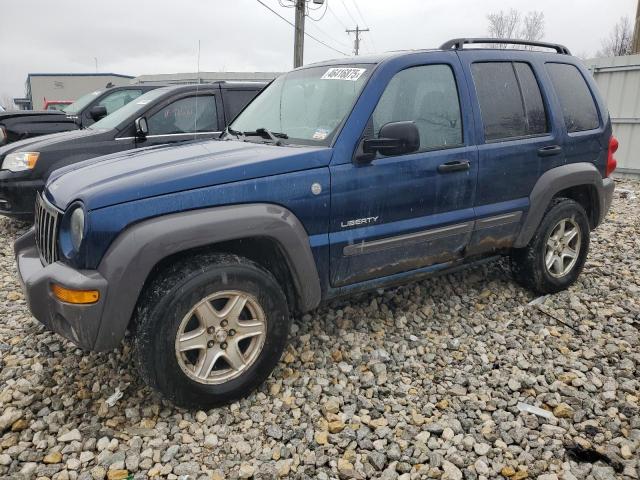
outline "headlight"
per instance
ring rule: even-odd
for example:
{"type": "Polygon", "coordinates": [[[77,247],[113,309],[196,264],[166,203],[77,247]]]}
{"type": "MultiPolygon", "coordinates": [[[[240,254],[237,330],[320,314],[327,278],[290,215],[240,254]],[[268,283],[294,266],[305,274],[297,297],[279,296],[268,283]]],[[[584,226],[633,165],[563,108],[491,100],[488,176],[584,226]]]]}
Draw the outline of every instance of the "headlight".
{"type": "Polygon", "coordinates": [[[76,251],[78,251],[82,242],[84,233],[85,221],[84,209],[78,205],[72,213],[70,219],[69,227],[70,235],[73,246],[76,251]]]}
{"type": "Polygon", "coordinates": [[[0,126],[0,146],[4,145],[6,143],[7,137],[6,131],[4,127],[0,126]]]}
{"type": "Polygon", "coordinates": [[[39,152],[16,152],[7,154],[2,164],[2,169],[9,170],[15,172],[30,170],[34,168],[39,157],[39,152]]]}

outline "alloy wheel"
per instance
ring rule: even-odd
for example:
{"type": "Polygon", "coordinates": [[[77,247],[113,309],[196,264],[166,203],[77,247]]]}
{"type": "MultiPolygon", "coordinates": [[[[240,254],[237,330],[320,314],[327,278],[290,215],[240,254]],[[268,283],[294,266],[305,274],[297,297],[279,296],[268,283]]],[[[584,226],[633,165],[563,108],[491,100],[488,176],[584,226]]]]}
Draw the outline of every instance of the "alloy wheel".
{"type": "Polygon", "coordinates": [[[552,277],[559,278],[568,274],[576,264],[580,253],[582,237],[581,231],[579,226],[574,219],[566,218],[559,221],[552,230],[547,240],[545,254],[545,266],[548,272],[552,277]]]}
{"type": "Polygon", "coordinates": [[[250,294],[242,291],[233,290],[217,292],[201,300],[186,314],[179,326],[175,342],[175,354],[181,369],[192,379],[202,384],[222,384],[240,376],[256,361],[265,343],[267,328],[266,316],[257,299],[250,294]]]}

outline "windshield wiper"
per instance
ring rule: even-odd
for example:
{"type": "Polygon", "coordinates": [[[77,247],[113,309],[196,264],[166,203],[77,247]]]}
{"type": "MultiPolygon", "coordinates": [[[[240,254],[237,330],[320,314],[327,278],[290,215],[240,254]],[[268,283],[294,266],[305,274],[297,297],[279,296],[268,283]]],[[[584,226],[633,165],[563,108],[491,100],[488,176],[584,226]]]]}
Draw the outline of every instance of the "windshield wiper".
{"type": "Polygon", "coordinates": [[[224,133],[234,135],[238,139],[244,141],[248,141],[245,137],[257,136],[262,138],[268,140],[272,141],[275,145],[280,146],[284,143],[279,139],[287,139],[289,138],[287,134],[279,132],[273,132],[266,128],[262,127],[258,128],[254,131],[237,131],[227,127],[224,133]]]}
{"type": "Polygon", "coordinates": [[[287,134],[279,132],[273,132],[263,127],[261,128],[256,129],[256,133],[263,135],[267,135],[268,137],[269,138],[275,141],[276,138],[287,139],[289,138],[287,134]]]}
{"type": "Polygon", "coordinates": [[[234,130],[227,126],[224,133],[227,135],[232,134],[230,135],[235,135],[238,140],[245,141],[245,135],[243,132],[234,130]]]}
{"type": "Polygon", "coordinates": [[[279,132],[271,132],[268,128],[260,127],[262,128],[257,128],[255,132],[243,132],[247,135],[258,135],[266,139],[273,141],[275,145],[280,146],[283,144],[279,139],[287,139],[289,138],[287,134],[279,132]]]}

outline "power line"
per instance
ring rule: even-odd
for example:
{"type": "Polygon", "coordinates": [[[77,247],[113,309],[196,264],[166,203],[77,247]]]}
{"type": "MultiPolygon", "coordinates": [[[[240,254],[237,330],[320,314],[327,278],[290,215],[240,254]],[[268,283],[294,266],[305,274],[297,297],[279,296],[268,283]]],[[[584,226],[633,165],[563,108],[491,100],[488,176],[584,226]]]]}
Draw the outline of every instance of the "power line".
{"type": "MultiPolygon", "coordinates": [[[[368,22],[366,20],[361,10],[358,5],[357,0],[351,0],[354,5],[357,11],[364,23],[366,27],[370,26],[368,22]]],[[[373,35],[374,34],[370,32],[370,34],[371,42],[375,50],[377,50],[375,42],[373,35]]]]}
{"type": "Polygon", "coordinates": [[[311,11],[315,11],[320,9],[322,6],[321,4],[319,8],[312,9],[307,5],[307,16],[313,21],[317,22],[323,19],[327,12],[328,8],[328,0],[326,0],[325,3],[325,8],[321,15],[317,18],[313,18],[310,13],[311,11]]]}
{"type": "MultiPolygon", "coordinates": [[[[326,37],[330,39],[336,44],[340,45],[341,47],[350,49],[352,47],[343,41],[337,39],[322,29],[317,25],[318,22],[323,19],[326,14],[330,9],[330,5],[329,0],[325,0],[324,5],[325,9],[322,15],[317,19],[312,17],[308,15],[310,19],[317,23],[316,24],[316,29],[326,37]]],[[[348,29],[348,26],[338,18],[334,11],[331,8],[331,13],[338,22],[346,29],[348,29]]]]}
{"type": "MultiPolygon", "coordinates": [[[[304,35],[332,50],[345,56],[348,56],[348,54],[342,51],[335,48],[321,40],[310,34],[304,31],[304,35]]],[[[266,8],[285,22],[291,26],[295,28],[295,25],[270,7],[261,0],[255,0],[260,4],[266,8]]]]}
{"type": "Polygon", "coordinates": [[[358,22],[355,18],[351,13],[349,9],[346,4],[345,0],[341,0],[341,2],[345,10],[349,16],[353,21],[353,22],[357,24],[358,22]]]}
{"type": "Polygon", "coordinates": [[[312,8],[308,5],[310,4],[308,2],[306,6],[307,11],[314,11],[322,9],[323,5],[324,4],[319,4],[316,8],[312,8]]]}
{"type": "MultiPolygon", "coordinates": [[[[321,28],[318,24],[318,20],[322,19],[328,10],[329,6],[329,0],[325,0],[326,9],[322,17],[318,19],[314,19],[310,16],[308,17],[316,22],[315,27],[323,36],[331,40],[336,44],[343,48],[351,49],[351,47],[349,44],[337,39],[327,32],[321,28]]],[[[349,28],[343,24],[345,29],[349,28]]]]}
{"type": "Polygon", "coordinates": [[[367,27],[369,26],[368,23],[364,17],[356,1],[357,0],[352,0],[352,2],[354,5],[357,11],[364,23],[367,27]]]}
{"type": "Polygon", "coordinates": [[[327,37],[340,46],[346,48],[351,48],[351,46],[342,41],[338,40],[329,34],[324,30],[320,28],[317,24],[313,24],[314,26],[318,31],[320,33],[327,37]]]}
{"type": "Polygon", "coordinates": [[[337,15],[333,10],[329,4],[330,3],[327,3],[327,7],[330,12],[337,21],[346,29],[349,27],[337,16],[337,15]]]}

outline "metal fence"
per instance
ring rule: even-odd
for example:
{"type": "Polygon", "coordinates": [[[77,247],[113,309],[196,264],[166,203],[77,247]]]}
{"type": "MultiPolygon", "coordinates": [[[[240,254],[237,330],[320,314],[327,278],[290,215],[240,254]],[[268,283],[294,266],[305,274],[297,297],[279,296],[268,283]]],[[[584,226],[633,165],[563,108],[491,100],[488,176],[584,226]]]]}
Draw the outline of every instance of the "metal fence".
{"type": "Polygon", "coordinates": [[[621,144],[616,157],[618,164],[617,173],[625,174],[640,175],[640,55],[631,55],[629,56],[594,59],[586,61],[586,65],[591,71],[608,106],[615,134],[621,144]]]}

